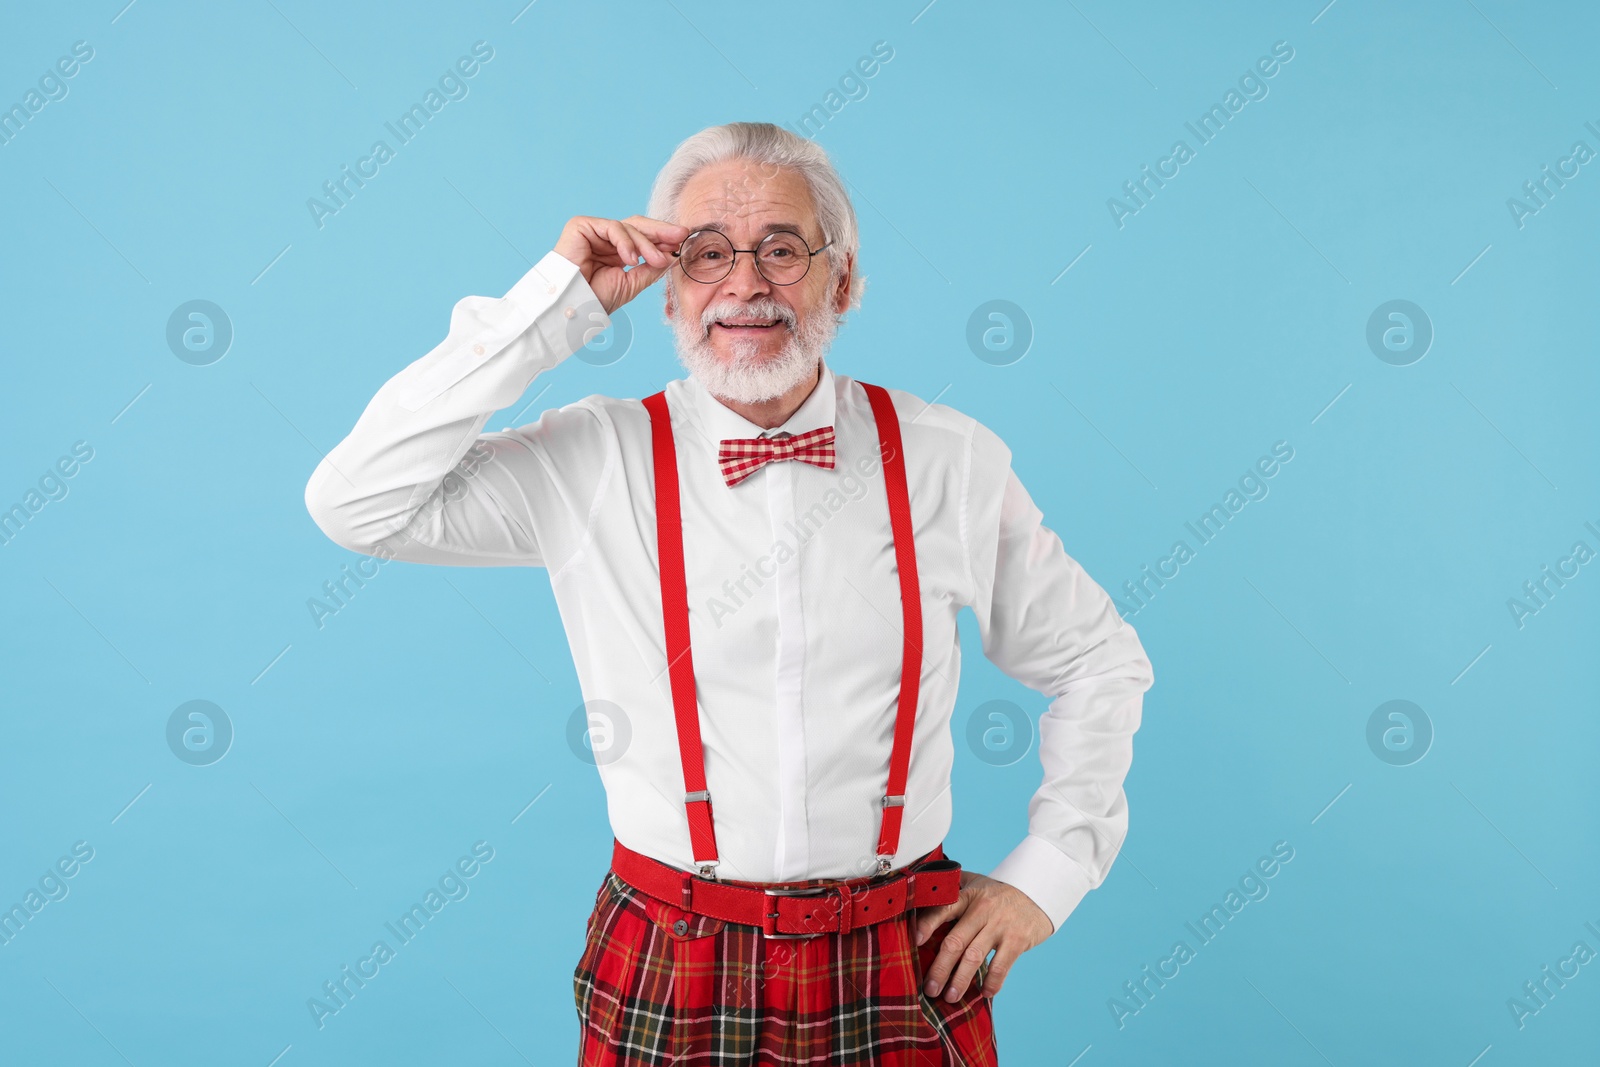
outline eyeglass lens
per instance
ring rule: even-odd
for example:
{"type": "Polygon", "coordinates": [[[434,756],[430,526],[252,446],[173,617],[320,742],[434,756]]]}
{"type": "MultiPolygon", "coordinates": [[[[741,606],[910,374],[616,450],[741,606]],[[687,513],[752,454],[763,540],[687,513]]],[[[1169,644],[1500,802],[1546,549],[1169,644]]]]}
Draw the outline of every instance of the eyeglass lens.
{"type": "MultiPolygon", "coordinates": [[[[776,231],[765,238],[757,245],[756,254],[757,269],[772,284],[785,285],[799,281],[809,270],[811,252],[805,241],[797,235],[787,231],[776,231]]],[[[706,230],[691,235],[680,250],[680,261],[686,274],[697,282],[719,282],[732,271],[735,258],[735,250],[730,240],[718,231],[706,230]]]]}

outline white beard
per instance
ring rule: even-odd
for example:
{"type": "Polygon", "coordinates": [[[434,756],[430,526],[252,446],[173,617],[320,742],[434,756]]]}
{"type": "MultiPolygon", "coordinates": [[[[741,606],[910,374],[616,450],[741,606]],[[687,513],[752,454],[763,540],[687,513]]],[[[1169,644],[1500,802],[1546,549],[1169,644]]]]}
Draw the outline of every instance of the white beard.
{"type": "Polygon", "coordinates": [[[721,400],[744,404],[759,403],[782,395],[808,379],[814,380],[821,361],[837,332],[838,318],[825,308],[811,314],[799,330],[795,330],[796,312],[765,296],[747,304],[722,299],[707,306],[697,324],[686,320],[673,297],[674,313],[671,319],[680,364],[710,393],[721,400]],[[724,360],[712,346],[708,331],[716,320],[739,317],[783,320],[790,334],[782,350],[772,357],[758,356],[756,338],[734,340],[731,359],[724,360]]]}

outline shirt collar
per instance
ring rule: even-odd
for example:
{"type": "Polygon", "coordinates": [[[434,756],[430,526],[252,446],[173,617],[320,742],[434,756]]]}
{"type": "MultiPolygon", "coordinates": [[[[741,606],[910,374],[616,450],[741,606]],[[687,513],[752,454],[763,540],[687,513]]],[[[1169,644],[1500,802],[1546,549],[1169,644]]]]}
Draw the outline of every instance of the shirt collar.
{"type": "Polygon", "coordinates": [[[820,377],[812,391],[784,423],[769,430],[751,422],[709,393],[700,382],[691,375],[686,382],[697,419],[713,446],[722,439],[776,436],[784,432],[798,434],[835,423],[836,389],[834,376],[823,358],[820,377]]]}

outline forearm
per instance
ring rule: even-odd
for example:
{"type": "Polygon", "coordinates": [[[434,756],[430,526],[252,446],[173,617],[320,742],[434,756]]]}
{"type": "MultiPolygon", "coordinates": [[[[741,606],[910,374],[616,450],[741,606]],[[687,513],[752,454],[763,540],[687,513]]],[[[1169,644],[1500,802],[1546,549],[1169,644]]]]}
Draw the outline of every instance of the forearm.
{"type": "Polygon", "coordinates": [[[485,562],[532,561],[538,555],[529,525],[500,505],[516,496],[507,484],[499,493],[482,471],[496,462],[495,448],[473,448],[489,415],[516,402],[537,375],[559,364],[581,345],[584,324],[604,324],[588,286],[572,263],[551,252],[500,298],[469,296],[455,304],[447,336],[439,345],[388,380],[367,405],[351,432],[319,464],[305,488],[306,505],[315,522],[334,542],[356,551],[427,562],[469,562],[467,555],[485,562]]]}
{"type": "MultiPolygon", "coordinates": [[[[1132,760],[1132,739],[1141,722],[1143,694],[1152,683],[1151,666],[1132,627],[1118,620],[1119,625],[1075,662],[1075,676],[1055,698],[1040,719],[1038,746],[1044,776],[1028,807],[1028,836],[991,871],[991,877],[1013,884],[1041,906],[1057,929],[1089,891],[1102,884],[1126,836],[1129,813],[1123,784],[1132,760]]],[[[1107,612],[1116,617],[1107,599],[1107,612]]]]}

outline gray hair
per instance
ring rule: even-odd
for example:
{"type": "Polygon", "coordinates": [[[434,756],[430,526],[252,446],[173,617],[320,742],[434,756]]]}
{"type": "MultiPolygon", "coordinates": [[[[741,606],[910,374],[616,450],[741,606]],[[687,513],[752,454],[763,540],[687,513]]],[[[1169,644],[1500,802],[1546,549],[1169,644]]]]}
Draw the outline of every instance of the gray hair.
{"type": "MultiPolygon", "coordinates": [[[[647,213],[650,217],[676,223],[679,198],[689,179],[703,167],[733,159],[749,160],[765,169],[785,167],[797,170],[808,186],[824,238],[832,243],[827,252],[831,280],[836,280],[843,271],[846,258],[855,264],[859,241],[855,212],[842,181],[822,146],[772,123],[735,122],[703,129],[680,143],[654,180],[647,213]]],[[[852,272],[848,307],[858,308],[865,285],[865,276],[857,269],[852,272]]]]}

